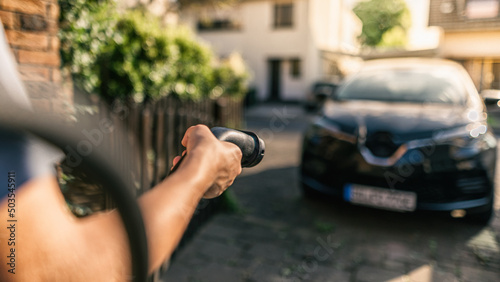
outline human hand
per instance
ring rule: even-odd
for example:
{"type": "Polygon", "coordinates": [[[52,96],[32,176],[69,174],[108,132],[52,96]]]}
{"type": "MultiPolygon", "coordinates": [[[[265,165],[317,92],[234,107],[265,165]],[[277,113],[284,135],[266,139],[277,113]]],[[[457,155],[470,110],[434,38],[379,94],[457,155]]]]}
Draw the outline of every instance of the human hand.
{"type": "MultiPolygon", "coordinates": [[[[203,125],[197,125],[189,128],[186,132],[182,141],[182,145],[187,148],[182,154],[187,154],[185,162],[195,163],[198,176],[201,176],[207,184],[207,189],[204,193],[204,198],[213,198],[218,196],[224,192],[233,182],[236,176],[241,173],[241,162],[242,154],[240,149],[235,145],[231,143],[218,140],[212,133],[209,128],[203,125]]],[[[174,168],[182,157],[178,156],[173,159],[174,168]]]]}

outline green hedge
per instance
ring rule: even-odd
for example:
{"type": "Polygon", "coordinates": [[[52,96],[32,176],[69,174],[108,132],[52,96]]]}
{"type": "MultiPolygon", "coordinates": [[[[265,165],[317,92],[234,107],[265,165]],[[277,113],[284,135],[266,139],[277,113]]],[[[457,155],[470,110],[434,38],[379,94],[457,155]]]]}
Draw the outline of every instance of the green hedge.
{"type": "Polygon", "coordinates": [[[64,66],[70,69],[76,85],[87,92],[97,94],[109,101],[119,98],[127,98],[132,97],[139,102],[145,99],[153,99],[168,95],[176,95],[181,98],[194,99],[205,97],[233,96],[241,97],[245,94],[248,75],[246,69],[241,67],[241,59],[234,55],[224,62],[218,62],[209,48],[197,42],[192,34],[185,28],[180,27],[172,28],[162,26],[157,18],[142,10],[127,11],[122,13],[118,12],[113,1],[108,0],[60,0],[61,12],[60,24],[61,52],[64,66]]]}

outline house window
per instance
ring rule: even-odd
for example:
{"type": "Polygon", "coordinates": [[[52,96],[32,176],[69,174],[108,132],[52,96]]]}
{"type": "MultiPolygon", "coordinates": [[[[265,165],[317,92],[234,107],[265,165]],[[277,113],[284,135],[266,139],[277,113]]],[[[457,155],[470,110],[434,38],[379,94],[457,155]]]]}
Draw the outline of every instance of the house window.
{"type": "Polygon", "coordinates": [[[207,20],[199,21],[197,25],[198,32],[199,31],[215,31],[232,30],[236,30],[240,29],[240,26],[238,22],[228,19],[215,19],[213,20],[207,20]]]}
{"type": "Polygon", "coordinates": [[[290,76],[294,78],[299,78],[301,75],[301,60],[299,59],[291,59],[290,62],[290,76]]]}
{"type": "Polygon", "coordinates": [[[293,3],[276,3],[274,6],[274,27],[276,28],[291,27],[293,26],[293,3]]]}
{"type": "Polygon", "coordinates": [[[494,18],[498,17],[499,13],[499,0],[467,0],[464,13],[467,19],[483,19],[494,18]]]}

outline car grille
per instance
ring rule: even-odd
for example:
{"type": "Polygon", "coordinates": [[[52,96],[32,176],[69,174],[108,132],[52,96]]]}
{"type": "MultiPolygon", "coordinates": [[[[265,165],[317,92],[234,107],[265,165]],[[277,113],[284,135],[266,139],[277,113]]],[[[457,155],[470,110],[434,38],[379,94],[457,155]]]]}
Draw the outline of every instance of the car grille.
{"type": "Polygon", "coordinates": [[[386,158],[392,156],[397,149],[398,149],[399,145],[397,145],[393,142],[393,138],[391,134],[387,132],[377,132],[367,137],[365,145],[371,152],[374,156],[386,158]]]}

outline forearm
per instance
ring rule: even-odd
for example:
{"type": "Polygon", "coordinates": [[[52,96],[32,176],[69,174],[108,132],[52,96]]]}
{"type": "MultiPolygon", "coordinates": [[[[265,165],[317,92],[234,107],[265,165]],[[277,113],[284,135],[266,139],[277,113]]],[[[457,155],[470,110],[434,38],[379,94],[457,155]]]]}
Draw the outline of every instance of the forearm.
{"type": "MultiPolygon", "coordinates": [[[[186,158],[181,167],[157,186],[147,192],[138,199],[147,234],[149,258],[149,272],[151,273],[159,267],[165,260],[169,258],[177,246],[198,204],[210,182],[210,177],[206,176],[206,172],[201,172],[200,167],[197,160],[186,158]]],[[[97,214],[86,219],[86,225],[85,230],[93,230],[100,228],[98,232],[88,232],[87,236],[89,245],[97,242],[109,242],[106,253],[111,261],[115,260],[114,264],[109,265],[111,269],[116,268],[116,272],[123,279],[131,268],[130,261],[131,261],[128,241],[118,211],[101,214],[97,214]]]]}
{"type": "Polygon", "coordinates": [[[203,173],[199,173],[200,167],[196,162],[197,161],[186,158],[179,169],[161,183],[142,196],[139,201],[145,223],[148,240],[150,267],[150,271],[159,267],[174,251],[187,227],[192,216],[209,183],[203,173]]]}

